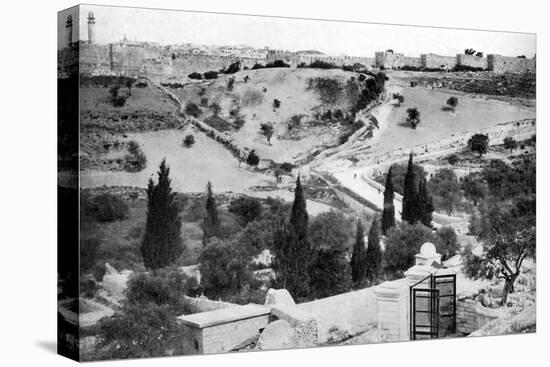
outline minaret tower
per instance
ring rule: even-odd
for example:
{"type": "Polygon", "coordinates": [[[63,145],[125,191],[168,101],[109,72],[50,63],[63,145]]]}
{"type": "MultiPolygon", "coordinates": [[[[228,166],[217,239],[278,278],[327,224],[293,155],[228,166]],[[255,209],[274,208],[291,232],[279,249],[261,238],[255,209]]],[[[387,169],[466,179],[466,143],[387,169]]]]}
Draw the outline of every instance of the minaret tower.
{"type": "Polygon", "coordinates": [[[66,22],[66,33],[67,43],[67,47],[70,47],[72,43],[72,15],[68,15],[66,22]]]}
{"type": "Polygon", "coordinates": [[[91,44],[95,43],[95,20],[93,12],[89,12],[88,15],[88,43],[91,44]]]}

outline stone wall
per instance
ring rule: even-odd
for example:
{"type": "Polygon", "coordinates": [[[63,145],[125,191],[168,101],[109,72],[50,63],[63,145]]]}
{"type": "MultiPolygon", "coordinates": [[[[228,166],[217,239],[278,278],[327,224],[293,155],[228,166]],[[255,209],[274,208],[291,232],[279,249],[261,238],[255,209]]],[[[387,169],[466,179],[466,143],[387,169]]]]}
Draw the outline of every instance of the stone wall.
{"type": "Polygon", "coordinates": [[[410,57],[400,53],[387,52],[385,51],[383,52],[375,52],[375,63],[376,67],[382,67],[388,69],[398,69],[407,66],[418,67],[418,68],[422,67],[422,63],[421,58],[417,57],[410,57]]]}
{"type": "Polygon", "coordinates": [[[529,71],[536,72],[536,60],[496,55],[489,55],[485,58],[461,54],[454,56],[444,56],[433,54],[423,54],[418,57],[405,56],[404,54],[384,51],[375,53],[374,57],[344,56],[336,56],[320,54],[308,54],[283,51],[269,51],[265,57],[244,57],[198,54],[183,52],[175,52],[169,47],[153,44],[122,41],[105,45],[92,44],[85,42],[73,43],[68,47],[58,51],[58,72],[60,76],[77,72],[80,62],[80,73],[99,74],[119,74],[157,78],[175,77],[182,78],[193,72],[218,71],[237,61],[241,62],[243,67],[251,67],[257,63],[264,64],[278,60],[282,60],[294,68],[303,63],[308,65],[317,60],[328,62],[340,66],[359,63],[369,67],[374,66],[389,69],[399,69],[406,66],[419,68],[451,70],[457,64],[487,69],[498,73],[509,72],[519,73],[529,71]]]}
{"type": "Polygon", "coordinates": [[[519,58],[515,57],[508,57],[494,54],[492,55],[488,55],[488,69],[497,73],[511,72],[515,73],[528,72],[536,72],[536,59],[519,58]]]}
{"type": "Polygon", "coordinates": [[[470,67],[479,68],[481,68],[485,70],[488,69],[488,59],[483,57],[478,57],[474,55],[458,54],[456,56],[456,63],[459,65],[470,67]]]}
{"type": "Polygon", "coordinates": [[[481,305],[479,301],[469,298],[460,298],[457,300],[456,319],[457,334],[467,335],[483,327],[483,326],[500,317],[502,313],[497,309],[487,308],[481,305]]]}
{"type": "Polygon", "coordinates": [[[347,332],[352,335],[372,328],[377,321],[378,309],[373,287],[371,287],[304,303],[296,305],[299,310],[315,315],[318,323],[319,337],[320,342],[325,341],[329,336],[330,329],[336,329],[347,332]]]}
{"type": "Polygon", "coordinates": [[[429,69],[438,69],[449,70],[455,67],[457,63],[457,58],[450,56],[444,56],[428,53],[430,54],[422,54],[421,59],[422,67],[429,69]]]}

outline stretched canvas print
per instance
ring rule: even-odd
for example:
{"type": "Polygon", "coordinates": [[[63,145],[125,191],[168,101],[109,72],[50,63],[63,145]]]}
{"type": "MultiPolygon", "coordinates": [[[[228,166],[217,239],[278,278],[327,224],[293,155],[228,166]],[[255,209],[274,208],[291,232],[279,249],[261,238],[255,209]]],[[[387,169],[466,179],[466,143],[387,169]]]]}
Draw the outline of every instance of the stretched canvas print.
{"type": "Polygon", "coordinates": [[[536,36],[531,34],[118,7],[82,5],[58,12],[58,346],[60,354],[81,361],[271,350],[536,332],[536,244],[535,236],[536,168],[536,36]]]}

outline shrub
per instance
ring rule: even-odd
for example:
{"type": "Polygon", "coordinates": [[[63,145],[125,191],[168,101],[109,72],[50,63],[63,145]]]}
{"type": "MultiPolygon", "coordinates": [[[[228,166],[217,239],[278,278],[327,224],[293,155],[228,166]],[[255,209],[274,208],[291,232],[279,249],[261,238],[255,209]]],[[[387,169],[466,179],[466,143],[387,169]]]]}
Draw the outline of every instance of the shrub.
{"type": "Polygon", "coordinates": [[[281,60],[275,60],[274,62],[268,63],[263,67],[267,68],[289,68],[290,66],[290,65],[281,60]]]}
{"type": "Polygon", "coordinates": [[[109,222],[126,219],[128,216],[128,206],[124,200],[118,196],[109,193],[105,193],[95,196],[91,201],[91,205],[89,208],[90,214],[94,216],[97,221],[102,222],[109,222]]]}
{"type": "Polygon", "coordinates": [[[129,142],[128,150],[129,154],[125,156],[126,164],[126,170],[133,172],[138,172],[142,170],[146,167],[147,161],[146,157],[144,153],[137,142],[133,140],[129,142]]]}
{"type": "Polygon", "coordinates": [[[239,71],[240,71],[240,67],[241,65],[240,61],[237,61],[231,64],[230,65],[225,72],[227,74],[233,74],[239,71]]]}
{"type": "Polygon", "coordinates": [[[184,296],[186,295],[188,287],[188,281],[184,275],[176,268],[166,268],[143,273],[139,273],[130,279],[126,293],[127,302],[134,303],[153,303],[157,305],[169,305],[174,312],[180,314],[185,312],[184,296]]]}
{"type": "Polygon", "coordinates": [[[321,99],[324,104],[333,104],[337,102],[340,98],[342,96],[343,86],[341,82],[335,79],[330,78],[316,77],[316,78],[308,80],[308,88],[316,91],[319,95],[321,99]]]}
{"type": "Polygon", "coordinates": [[[204,97],[201,97],[200,102],[200,106],[202,107],[206,107],[208,104],[208,98],[204,97]]]}
{"type": "Polygon", "coordinates": [[[189,102],[188,102],[185,107],[185,113],[196,118],[198,118],[201,114],[202,112],[199,107],[195,103],[189,102]]]}
{"type": "Polygon", "coordinates": [[[335,69],[339,68],[338,66],[332,63],[320,60],[314,60],[309,66],[310,68],[329,69],[335,69]]]}
{"type": "Polygon", "coordinates": [[[195,143],[195,139],[193,135],[189,134],[184,138],[183,143],[184,146],[189,148],[190,147],[195,143]]]}
{"type": "Polygon", "coordinates": [[[297,166],[293,164],[288,162],[285,162],[280,165],[280,167],[281,169],[286,172],[289,173],[297,166]]]}
{"type": "Polygon", "coordinates": [[[217,103],[213,102],[209,107],[213,114],[216,116],[221,112],[221,106],[217,103]]]}
{"type": "Polygon", "coordinates": [[[454,154],[453,154],[449,156],[448,159],[449,164],[454,165],[457,163],[458,163],[459,159],[458,155],[454,154]]]}
{"type": "Polygon", "coordinates": [[[436,244],[438,252],[442,255],[442,260],[446,260],[457,254],[460,248],[457,237],[456,233],[452,227],[440,227],[436,232],[436,238],[437,236],[436,244]]]}
{"type": "Polygon", "coordinates": [[[188,76],[190,79],[201,80],[203,79],[203,75],[197,72],[194,72],[188,75],[188,76]]]}
{"type": "Polygon", "coordinates": [[[207,295],[212,298],[222,297],[232,293],[240,292],[246,284],[250,283],[252,278],[252,274],[248,266],[251,257],[244,251],[233,243],[221,240],[217,238],[212,238],[208,243],[200,255],[201,273],[201,282],[207,295]]]}
{"type": "Polygon", "coordinates": [[[235,80],[232,76],[229,80],[228,78],[227,84],[227,87],[228,91],[232,91],[234,86],[235,80]]]}
{"type": "Polygon", "coordinates": [[[257,198],[247,197],[241,197],[231,201],[229,206],[228,211],[239,216],[242,220],[244,225],[257,219],[260,217],[262,210],[261,202],[257,198]]]}
{"type": "Polygon", "coordinates": [[[120,85],[116,85],[111,87],[109,91],[111,104],[112,103],[114,107],[120,107],[124,106],[128,97],[125,95],[120,94],[120,85]]]}
{"type": "Polygon", "coordinates": [[[255,153],[255,150],[252,150],[249,154],[246,161],[248,165],[255,166],[257,166],[258,165],[260,160],[259,156],[255,153]]]}
{"type": "Polygon", "coordinates": [[[276,109],[280,107],[281,105],[281,104],[280,100],[276,99],[274,99],[273,102],[273,108],[276,109]]]}
{"type": "Polygon", "coordinates": [[[208,71],[203,74],[204,79],[216,79],[218,76],[218,72],[214,71],[208,71]]]}
{"type": "Polygon", "coordinates": [[[390,229],[386,242],[384,255],[385,267],[385,271],[391,274],[399,274],[414,265],[415,254],[419,252],[421,245],[427,242],[436,243],[436,238],[430,228],[418,223],[413,225],[404,222],[399,225],[390,229]]]}

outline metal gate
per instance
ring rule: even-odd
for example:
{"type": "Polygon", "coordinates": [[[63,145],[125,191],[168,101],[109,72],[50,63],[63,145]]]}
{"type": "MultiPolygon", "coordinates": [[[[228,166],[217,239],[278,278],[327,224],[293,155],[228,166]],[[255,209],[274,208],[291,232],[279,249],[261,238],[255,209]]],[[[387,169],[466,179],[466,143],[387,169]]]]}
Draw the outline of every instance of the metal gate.
{"type": "Polygon", "coordinates": [[[448,336],[454,334],[456,329],[456,277],[453,273],[452,275],[431,275],[423,279],[410,287],[410,334],[411,340],[416,340],[438,338],[448,336]]]}

